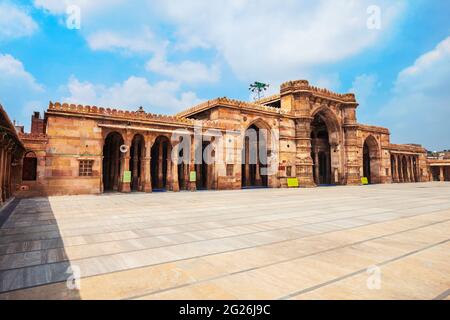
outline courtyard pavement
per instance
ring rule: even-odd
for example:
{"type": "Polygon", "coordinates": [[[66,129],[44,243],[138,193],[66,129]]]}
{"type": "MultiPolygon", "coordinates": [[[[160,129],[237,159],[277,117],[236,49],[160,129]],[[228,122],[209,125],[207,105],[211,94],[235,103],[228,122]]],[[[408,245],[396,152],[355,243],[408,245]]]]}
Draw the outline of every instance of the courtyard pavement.
{"type": "Polygon", "coordinates": [[[422,183],[345,187],[330,187],[307,189],[270,189],[206,192],[111,194],[96,196],[75,196],[26,199],[19,202],[0,230],[0,299],[450,299],[450,183],[422,183]]]}

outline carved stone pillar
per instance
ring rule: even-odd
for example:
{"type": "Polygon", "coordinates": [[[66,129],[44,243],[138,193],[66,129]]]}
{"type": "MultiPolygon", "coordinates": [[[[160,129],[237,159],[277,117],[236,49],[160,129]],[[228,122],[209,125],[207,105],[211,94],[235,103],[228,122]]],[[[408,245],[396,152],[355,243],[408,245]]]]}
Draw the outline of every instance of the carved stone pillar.
{"type": "MultiPolygon", "coordinates": [[[[124,182],[124,175],[126,171],[130,171],[129,165],[130,161],[130,149],[132,149],[128,147],[128,149],[126,153],[121,153],[120,179],[120,183],[119,183],[121,186],[120,191],[124,193],[128,193],[131,192],[130,182],[124,182]]],[[[130,146],[130,140],[127,136],[125,143],[128,146],[130,146]]]]}
{"type": "Polygon", "coordinates": [[[172,191],[173,184],[173,180],[172,163],[169,154],[169,152],[168,151],[168,156],[166,162],[167,162],[166,169],[167,167],[166,180],[166,184],[165,189],[168,191],[172,191]]]}
{"type": "Polygon", "coordinates": [[[188,163],[184,163],[183,161],[182,167],[183,165],[184,181],[184,190],[189,190],[189,168],[190,164],[188,163]]]}
{"type": "Polygon", "coordinates": [[[245,160],[244,158],[245,164],[245,186],[250,186],[250,151],[249,138],[247,137],[245,141],[245,160]]]}
{"type": "Polygon", "coordinates": [[[399,180],[402,184],[403,183],[405,182],[404,178],[403,165],[402,157],[400,156],[398,156],[399,170],[399,180]]]}
{"type": "Polygon", "coordinates": [[[150,137],[148,135],[145,148],[145,153],[143,170],[144,180],[144,192],[149,193],[153,192],[152,191],[152,186],[151,165],[151,156],[152,142],[150,137]]]}
{"type": "Polygon", "coordinates": [[[345,125],[344,127],[346,158],[346,184],[351,185],[361,185],[361,167],[362,153],[360,156],[357,141],[357,130],[356,126],[352,125],[345,125]]]}
{"type": "Polygon", "coordinates": [[[411,173],[409,161],[409,157],[407,157],[405,158],[406,164],[406,180],[408,183],[411,182],[411,173]]]}
{"type": "Polygon", "coordinates": [[[192,139],[191,142],[190,162],[189,166],[188,179],[189,190],[191,191],[195,191],[197,190],[196,181],[191,181],[190,176],[190,172],[196,171],[195,164],[195,154],[196,146],[195,139],[192,139]]]}
{"type": "Polygon", "coordinates": [[[394,155],[393,159],[394,159],[393,167],[394,166],[393,171],[394,177],[393,175],[393,180],[396,184],[397,183],[399,182],[398,165],[398,160],[397,155],[394,155]]]}
{"type": "MultiPolygon", "coordinates": [[[[161,140],[159,141],[158,158],[158,163],[157,167],[158,171],[158,185],[157,187],[161,189],[164,187],[163,184],[163,141],[161,140]]],[[[166,176],[166,180],[167,182],[167,178],[166,176]]]]}
{"type": "Polygon", "coordinates": [[[134,141],[133,150],[133,160],[132,164],[133,166],[132,170],[133,172],[132,180],[133,190],[138,190],[139,180],[138,171],[139,171],[138,167],[139,163],[139,151],[138,144],[139,146],[139,142],[137,139],[134,141]]]}
{"type": "Polygon", "coordinates": [[[300,186],[304,186],[309,187],[315,186],[312,169],[313,167],[313,162],[311,156],[311,124],[312,118],[308,117],[303,117],[296,119],[295,127],[296,129],[296,173],[300,186]]]}
{"type": "Polygon", "coordinates": [[[313,150],[314,154],[314,169],[315,183],[318,185],[320,185],[320,176],[319,165],[319,161],[318,150],[313,150]]]}
{"type": "Polygon", "coordinates": [[[258,186],[262,186],[262,180],[260,172],[261,172],[260,159],[260,149],[259,132],[258,135],[256,147],[256,152],[255,159],[256,157],[255,170],[255,184],[258,186]]]}
{"type": "Polygon", "coordinates": [[[444,167],[442,166],[438,167],[440,168],[440,173],[439,180],[442,182],[446,181],[445,180],[444,171],[444,167]]]}
{"type": "Polygon", "coordinates": [[[178,161],[179,153],[178,146],[175,146],[176,150],[172,155],[173,159],[172,160],[172,191],[177,192],[181,191],[180,190],[179,184],[178,167],[178,161]]]}

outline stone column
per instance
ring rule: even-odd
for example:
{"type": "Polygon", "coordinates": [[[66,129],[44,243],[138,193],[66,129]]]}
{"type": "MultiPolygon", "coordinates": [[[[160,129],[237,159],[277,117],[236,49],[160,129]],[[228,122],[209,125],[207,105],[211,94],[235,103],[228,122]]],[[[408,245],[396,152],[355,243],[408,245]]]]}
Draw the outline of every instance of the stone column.
{"type": "Polygon", "coordinates": [[[442,182],[446,181],[445,180],[444,171],[444,167],[442,166],[438,167],[440,168],[440,173],[439,180],[442,182]]]}
{"type": "Polygon", "coordinates": [[[317,185],[320,185],[320,176],[319,165],[319,161],[318,150],[314,150],[314,158],[315,163],[314,168],[315,181],[317,185]]]}
{"type": "Polygon", "coordinates": [[[363,159],[362,150],[358,141],[357,130],[358,132],[358,124],[356,120],[356,109],[358,105],[355,100],[341,106],[344,117],[344,149],[345,153],[344,157],[346,174],[345,179],[345,183],[349,185],[361,185],[361,179],[362,157],[363,159]]]}
{"type": "Polygon", "coordinates": [[[173,152],[172,167],[172,191],[177,192],[181,191],[180,190],[179,184],[178,167],[178,160],[179,154],[178,145],[173,148],[176,148],[176,152],[173,152]]]}
{"type": "MultiPolygon", "coordinates": [[[[157,167],[158,171],[158,183],[157,187],[161,189],[164,187],[163,184],[163,141],[161,140],[159,141],[158,158],[158,163],[157,167]]],[[[167,170],[168,172],[168,167],[167,170]]],[[[167,172],[166,175],[167,176],[167,172]]],[[[167,177],[166,178],[167,181],[167,177]]]]}
{"type": "Polygon", "coordinates": [[[153,192],[152,191],[152,187],[151,166],[151,154],[152,144],[151,139],[148,135],[145,149],[144,166],[143,175],[144,173],[144,192],[149,193],[153,192]]]}
{"type": "Polygon", "coordinates": [[[187,182],[189,186],[189,190],[192,191],[196,191],[197,189],[196,185],[196,181],[190,181],[190,173],[191,171],[195,171],[195,148],[196,150],[195,140],[193,137],[191,140],[191,150],[190,161],[191,161],[189,165],[188,179],[187,182]]]}
{"type": "Polygon", "coordinates": [[[399,175],[399,182],[402,183],[404,182],[403,169],[403,165],[401,156],[397,156],[398,161],[399,175]]]}
{"type": "Polygon", "coordinates": [[[407,171],[408,173],[407,174],[408,182],[412,182],[411,176],[412,177],[411,171],[410,160],[409,161],[410,157],[408,157],[410,156],[406,157],[407,171]]]}
{"type": "MultiPolygon", "coordinates": [[[[124,176],[125,171],[130,171],[129,165],[130,159],[130,149],[132,149],[128,147],[128,149],[126,153],[122,153],[121,158],[121,163],[120,182],[121,188],[120,192],[127,193],[131,192],[131,190],[130,183],[127,183],[123,182],[124,176]]],[[[130,140],[127,136],[125,143],[128,146],[130,146],[130,140]]]]}
{"type": "Polygon", "coordinates": [[[189,190],[189,163],[187,163],[187,164],[183,162],[182,167],[183,165],[184,181],[184,190],[189,190]]]}
{"type": "Polygon", "coordinates": [[[414,182],[414,179],[413,170],[411,157],[410,155],[407,159],[408,166],[409,170],[409,178],[410,182],[414,182]]]}
{"type": "Polygon", "coordinates": [[[313,162],[311,156],[311,125],[312,117],[301,117],[295,120],[296,138],[296,173],[300,186],[304,186],[309,187],[315,186],[312,169],[313,167],[313,162]]]}
{"type": "Polygon", "coordinates": [[[139,143],[137,139],[135,139],[133,147],[134,147],[133,152],[133,163],[132,161],[133,169],[133,174],[132,179],[133,189],[136,190],[137,190],[139,182],[138,170],[139,158],[139,152],[138,154],[139,149],[138,147],[139,143]]]}
{"type": "Polygon", "coordinates": [[[393,155],[393,167],[392,174],[393,172],[393,177],[392,177],[394,182],[398,183],[399,182],[398,171],[398,166],[397,159],[396,155],[393,155]]]}
{"type": "Polygon", "coordinates": [[[170,153],[169,151],[169,147],[168,146],[167,157],[167,163],[166,168],[167,166],[166,181],[166,185],[165,187],[167,191],[172,191],[173,183],[173,178],[172,165],[170,153]]]}
{"type": "Polygon", "coordinates": [[[260,144],[259,137],[260,133],[258,131],[257,136],[256,150],[255,159],[256,160],[255,167],[255,185],[260,186],[262,186],[262,181],[260,171],[261,166],[260,165],[260,153],[259,155],[260,149],[260,144]]]}
{"type": "MultiPolygon", "coordinates": [[[[245,186],[249,186],[251,184],[249,183],[250,177],[250,149],[249,142],[245,141],[245,179],[245,186]]],[[[245,138],[248,139],[250,138],[245,138]]]]}
{"type": "Polygon", "coordinates": [[[114,159],[114,162],[110,161],[112,162],[111,178],[113,182],[113,190],[118,191],[119,191],[119,186],[121,185],[119,168],[120,166],[120,162],[123,155],[120,150],[120,146],[117,142],[113,144],[112,145],[113,150],[111,150],[111,154],[115,156],[111,159],[114,159]]]}

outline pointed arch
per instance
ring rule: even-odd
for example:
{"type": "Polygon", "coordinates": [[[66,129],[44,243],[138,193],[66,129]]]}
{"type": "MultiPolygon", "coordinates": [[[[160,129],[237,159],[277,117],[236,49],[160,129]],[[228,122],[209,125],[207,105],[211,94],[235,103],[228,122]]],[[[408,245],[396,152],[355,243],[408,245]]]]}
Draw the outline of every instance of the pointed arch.
{"type": "Polygon", "coordinates": [[[145,164],[144,160],[145,156],[145,140],[142,134],[135,134],[132,140],[130,148],[130,154],[129,167],[131,170],[132,178],[131,187],[131,191],[143,191],[144,185],[144,173],[145,171],[143,166],[145,164]]]}
{"type": "Polygon", "coordinates": [[[268,154],[272,151],[270,150],[271,132],[271,128],[269,124],[261,118],[257,118],[248,125],[242,137],[243,141],[242,146],[241,183],[243,188],[260,187],[268,187],[268,176],[265,174],[268,170],[261,170],[267,167],[268,163],[268,154]]]}
{"type": "Polygon", "coordinates": [[[117,191],[119,190],[121,166],[122,152],[121,154],[120,148],[124,143],[124,138],[119,132],[113,131],[106,136],[103,148],[103,191],[117,191]]]}
{"type": "Polygon", "coordinates": [[[378,141],[376,139],[373,135],[369,135],[364,141],[363,146],[363,176],[367,178],[370,184],[374,184],[381,183],[381,153],[378,141]]]}

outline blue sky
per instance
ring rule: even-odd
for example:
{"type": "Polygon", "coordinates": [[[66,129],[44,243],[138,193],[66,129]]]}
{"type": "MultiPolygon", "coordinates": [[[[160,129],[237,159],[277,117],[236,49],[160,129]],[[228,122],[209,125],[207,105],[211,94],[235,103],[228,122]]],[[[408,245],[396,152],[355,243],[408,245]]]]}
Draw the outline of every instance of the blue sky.
{"type": "Polygon", "coordinates": [[[0,0],[0,101],[14,120],[29,126],[31,111],[44,111],[50,100],[136,110],[141,104],[149,112],[171,114],[205,100],[221,96],[249,100],[248,84],[254,81],[269,82],[271,93],[275,93],[283,81],[297,79],[308,79],[312,84],[340,92],[354,92],[360,104],[357,115],[359,122],[389,127],[392,143],[419,143],[431,150],[450,149],[450,19],[450,2],[445,0],[385,1],[355,1],[337,0],[319,1],[285,0],[282,5],[277,0],[219,0],[215,1],[201,0],[184,1],[140,0],[133,1],[117,0],[30,0],[24,1],[0,0]],[[368,8],[373,5],[379,8],[380,28],[367,28],[367,21],[375,16],[368,8]],[[69,28],[73,19],[74,8],[80,12],[80,28],[69,28]]]}

